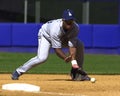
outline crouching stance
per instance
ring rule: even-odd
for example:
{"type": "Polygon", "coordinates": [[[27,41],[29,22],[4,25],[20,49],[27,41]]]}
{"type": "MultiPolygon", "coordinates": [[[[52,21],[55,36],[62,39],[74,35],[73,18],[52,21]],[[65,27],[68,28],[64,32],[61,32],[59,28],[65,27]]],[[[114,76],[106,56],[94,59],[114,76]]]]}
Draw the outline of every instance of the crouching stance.
{"type": "Polygon", "coordinates": [[[38,33],[38,47],[37,56],[34,57],[29,60],[21,66],[16,69],[12,74],[12,79],[14,80],[18,80],[21,75],[29,70],[35,66],[36,66],[43,63],[47,60],[49,53],[50,48],[52,47],[55,51],[57,55],[58,56],[66,62],[71,62],[72,66],[71,71],[71,76],[72,80],[80,80],[78,81],[90,80],[90,77],[88,77],[87,73],[83,71],[83,67],[84,53],[84,46],[82,42],[77,38],[77,36],[79,32],[79,27],[77,23],[75,21],[74,15],[72,10],[67,9],[67,10],[64,11],[61,19],[52,20],[47,22],[44,24],[43,24],[38,33]],[[69,55],[66,55],[62,49],[63,47],[67,47],[69,50],[69,55]]]}

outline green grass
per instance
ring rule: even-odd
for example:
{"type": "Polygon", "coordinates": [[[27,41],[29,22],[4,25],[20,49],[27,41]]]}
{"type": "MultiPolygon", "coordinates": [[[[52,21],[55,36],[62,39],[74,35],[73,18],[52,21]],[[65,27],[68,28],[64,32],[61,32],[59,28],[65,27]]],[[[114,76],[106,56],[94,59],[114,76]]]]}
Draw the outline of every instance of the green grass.
{"type": "MultiPolygon", "coordinates": [[[[84,67],[84,71],[85,69],[88,73],[89,74],[120,74],[120,69],[119,65],[120,67],[119,61],[120,63],[120,56],[118,55],[108,55],[96,54],[98,55],[94,54],[85,54],[84,67]]],[[[8,53],[3,52],[1,53],[0,54],[0,73],[10,73],[12,72],[17,68],[23,64],[28,60],[36,55],[35,53],[8,53]]],[[[49,73],[60,74],[69,73],[71,68],[71,64],[70,63],[66,63],[58,57],[57,58],[56,54],[50,54],[48,60],[43,64],[37,66],[28,71],[27,73],[49,73]]]]}
{"type": "Polygon", "coordinates": [[[85,59],[86,57],[84,67],[88,73],[94,74],[98,73],[96,74],[120,74],[120,62],[119,64],[120,60],[120,56],[118,55],[99,55],[101,54],[97,55],[93,54],[95,55],[87,55],[86,54],[85,59]]]}

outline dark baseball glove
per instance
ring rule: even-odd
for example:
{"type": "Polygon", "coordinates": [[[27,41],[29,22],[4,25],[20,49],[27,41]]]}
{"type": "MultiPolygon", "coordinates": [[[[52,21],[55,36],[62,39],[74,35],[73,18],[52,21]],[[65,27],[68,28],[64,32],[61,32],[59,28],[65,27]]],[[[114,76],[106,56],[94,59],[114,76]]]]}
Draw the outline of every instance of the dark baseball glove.
{"type": "Polygon", "coordinates": [[[71,72],[70,76],[71,74],[71,79],[74,81],[83,81],[87,80],[87,81],[91,79],[88,77],[86,72],[85,72],[80,68],[73,68],[72,67],[71,72]]]}

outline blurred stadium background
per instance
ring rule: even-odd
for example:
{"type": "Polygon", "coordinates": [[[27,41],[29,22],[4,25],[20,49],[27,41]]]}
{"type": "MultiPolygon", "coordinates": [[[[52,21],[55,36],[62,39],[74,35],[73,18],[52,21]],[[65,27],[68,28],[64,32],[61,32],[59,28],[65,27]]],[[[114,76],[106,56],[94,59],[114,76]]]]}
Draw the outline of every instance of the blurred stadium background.
{"type": "Polygon", "coordinates": [[[24,22],[24,21],[26,17],[24,16],[27,16],[27,21],[28,23],[33,22],[33,23],[38,22],[43,22],[43,23],[49,20],[57,18],[61,18],[61,13],[62,13],[64,9],[69,8],[74,10],[77,19],[80,24],[86,23],[93,24],[119,24],[120,10],[119,11],[120,1],[118,0],[59,0],[61,1],[57,0],[0,0],[0,21],[3,22],[24,22]],[[27,11],[24,10],[28,9],[27,10],[27,11]]]}
{"type": "MultiPolygon", "coordinates": [[[[112,74],[120,74],[119,68],[119,64],[120,44],[120,0],[0,0],[0,55],[0,69],[2,73],[7,72],[11,72],[17,67],[23,63],[31,57],[34,56],[37,50],[37,33],[42,24],[49,20],[54,19],[61,18],[61,15],[64,9],[68,8],[74,10],[77,21],[80,27],[81,31],[78,37],[84,42],[85,46],[85,69],[90,73],[107,74],[105,73],[112,74]],[[86,55],[90,53],[91,54],[97,53],[101,54],[105,54],[103,55],[86,55]],[[90,67],[92,63],[94,67],[90,67]],[[20,55],[20,52],[26,52],[21,54],[20,55]],[[13,63],[13,66],[9,65],[13,63]],[[109,69],[108,71],[108,67],[109,65],[109,69]],[[22,58],[17,58],[20,57],[22,58]]],[[[71,66],[63,65],[62,66],[58,64],[58,66],[54,65],[50,65],[51,61],[49,60],[48,64],[43,65],[39,68],[34,69],[30,71],[34,73],[69,73],[68,72],[71,66]],[[59,72],[57,66],[58,68],[59,65],[59,72]],[[53,66],[52,68],[50,67],[53,66]]],[[[53,54],[51,58],[55,58],[56,61],[52,60],[55,64],[58,63],[62,63],[64,62],[58,60],[53,54]]],[[[53,52],[53,50],[50,51],[53,52]]]]}

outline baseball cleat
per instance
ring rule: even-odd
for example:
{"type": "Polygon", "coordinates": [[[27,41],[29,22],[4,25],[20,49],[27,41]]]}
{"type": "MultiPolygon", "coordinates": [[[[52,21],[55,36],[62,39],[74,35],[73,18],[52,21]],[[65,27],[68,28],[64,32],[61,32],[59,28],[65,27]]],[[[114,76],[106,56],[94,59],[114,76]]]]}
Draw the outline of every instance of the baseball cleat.
{"type": "Polygon", "coordinates": [[[18,72],[16,71],[15,70],[12,74],[12,78],[11,76],[12,80],[18,80],[19,76],[20,76],[18,72]]]}

